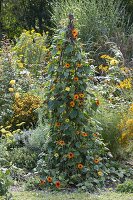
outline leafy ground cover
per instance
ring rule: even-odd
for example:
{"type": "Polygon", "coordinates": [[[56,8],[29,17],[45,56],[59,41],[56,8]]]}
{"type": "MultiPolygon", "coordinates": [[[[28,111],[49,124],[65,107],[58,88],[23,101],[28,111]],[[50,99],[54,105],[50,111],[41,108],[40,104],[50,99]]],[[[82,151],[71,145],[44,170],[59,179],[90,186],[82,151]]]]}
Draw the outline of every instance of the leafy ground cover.
{"type": "Polygon", "coordinates": [[[73,199],[78,200],[111,200],[132,200],[132,194],[122,194],[113,192],[109,192],[98,194],[91,195],[87,193],[73,193],[69,194],[65,193],[66,194],[60,193],[56,193],[52,194],[48,192],[49,193],[39,192],[14,192],[13,194],[14,200],[26,200],[24,199],[33,200],[75,200],[73,199]]]}

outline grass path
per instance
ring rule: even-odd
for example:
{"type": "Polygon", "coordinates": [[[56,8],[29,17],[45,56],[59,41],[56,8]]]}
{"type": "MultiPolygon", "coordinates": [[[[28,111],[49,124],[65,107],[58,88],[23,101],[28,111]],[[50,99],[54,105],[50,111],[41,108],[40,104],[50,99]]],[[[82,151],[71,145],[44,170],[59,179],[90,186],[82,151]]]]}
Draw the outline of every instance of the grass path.
{"type": "Polygon", "coordinates": [[[92,195],[85,193],[73,193],[69,194],[65,193],[55,193],[55,194],[40,192],[27,192],[23,191],[25,192],[13,192],[13,194],[14,200],[133,200],[133,194],[126,194],[111,192],[102,193],[99,195],[92,195]]]}

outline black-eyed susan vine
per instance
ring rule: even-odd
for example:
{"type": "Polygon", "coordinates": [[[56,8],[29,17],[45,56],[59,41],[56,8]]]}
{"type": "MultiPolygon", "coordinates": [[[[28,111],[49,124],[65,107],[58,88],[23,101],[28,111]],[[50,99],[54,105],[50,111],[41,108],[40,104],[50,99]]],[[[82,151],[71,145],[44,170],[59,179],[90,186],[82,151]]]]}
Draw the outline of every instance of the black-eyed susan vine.
{"type": "MultiPolygon", "coordinates": [[[[98,186],[99,187],[104,184],[106,174],[107,174],[106,168],[108,164],[108,160],[105,146],[100,137],[99,133],[93,131],[93,126],[91,122],[91,117],[87,113],[87,84],[90,67],[86,61],[86,57],[78,38],[78,31],[74,26],[74,20],[73,15],[69,15],[69,21],[68,26],[64,29],[60,29],[53,39],[53,42],[51,46],[51,59],[48,66],[48,72],[50,79],[50,83],[47,102],[50,115],[50,136],[44,151],[41,155],[41,158],[38,163],[37,168],[41,176],[40,187],[50,187],[59,188],[70,187],[72,186],[93,189],[98,186]]],[[[99,101],[97,100],[94,105],[99,107],[99,101]]],[[[90,106],[89,110],[91,110],[90,106]]]]}

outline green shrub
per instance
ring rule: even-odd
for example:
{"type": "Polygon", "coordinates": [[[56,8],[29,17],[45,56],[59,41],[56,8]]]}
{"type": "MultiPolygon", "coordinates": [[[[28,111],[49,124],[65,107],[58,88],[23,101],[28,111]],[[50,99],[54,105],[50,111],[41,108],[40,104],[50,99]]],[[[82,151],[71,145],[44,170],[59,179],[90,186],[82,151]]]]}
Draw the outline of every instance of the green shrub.
{"type": "Polygon", "coordinates": [[[116,191],[120,192],[129,193],[133,193],[133,180],[128,180],[123,183],[121,184],[118,184],[117,189],[116,187],[116,191]]]}
{"type": "Polygon", "coordinates": [[[28,181],[27,179],[25,185],[25,190],[29,191],[34,190],[40,189],[39,188],[40,180],[38,176],[38,178],[36,177],[30,177],[29,179],[28,177],[28,181]]]}
{"type": "Polygon", "coordinates": [[[6,145],[6,143],[1,140],[0,143],[0,167],[8,167],[10,164],[8,160],[8,156],[9,156],[6,145]]]}
{"type": "Polygon", "coordinates": [[[112,108],[107,105],[102,105],[102,102],[101,105],[99,107],[99,112],[97,112],[95,118],[99,121],[101,129],[99,131],[101,134],[104,141],[107,145],[107,146],[115,158],[120,156],[121,148],[121,146],[119,142],[120,134],[119,128],[118,125],[120,123],[122,115],[121,116],[122,112],[117,108],[112,108]]]}
{"type": "Polygon", "coordinates": [[[0,168],[0,196],[2,196],[7,195],[9,187],[10,187],[11,183],[10,170],[5,168],[0,168]]]}
{"type": "Polygon", "coordinates": [[[28,142],[26,144],[27,148],[28,148],[39,151],[40,152],[42,148],[46,143],[47,139],[48,141],[49,130],[49,126],[47,125],[43,126],[45,125],[38,125],[35,129],[31,131],[31,133],[28,138],[28,142]]]}
{"type": "Polygon", "coordinates": [[[25,168],[23,169],[31,170],[36,166],[37,158],[37,154],[34,152],[33,152],[30,150],[24,147],[20,147],[22,148],[14,148],[12,151],[10,150],[9,158],[10,162],[20,168],[25,168]]]}

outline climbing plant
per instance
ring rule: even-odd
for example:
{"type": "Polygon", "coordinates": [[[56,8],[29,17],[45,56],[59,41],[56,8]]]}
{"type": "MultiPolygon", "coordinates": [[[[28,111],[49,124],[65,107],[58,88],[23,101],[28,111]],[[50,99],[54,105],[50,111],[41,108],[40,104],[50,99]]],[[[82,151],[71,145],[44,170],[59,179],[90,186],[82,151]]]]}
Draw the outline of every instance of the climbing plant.
{"type": "Polygon", "coordinates": [[[104,183],[107,172],[108,159],[105,146],[99,134],[92,118],[92,114],[97,108],[100,102],[91,94],[87,88],[88,76],[92,76],[91,68],[88,63],[86,55],[82,49],[82,45],[78,37],[78,31],[74,25],[74,17],[70,13],[67,27],[59,29],[55,35],[51,47],[51,59],[48,66],[48,72],[50,80],[50,84],[48,89],[47,102],[50,121],[50,134],[49,139],[42,153],[38,162],[37,169],[39,172],[41,177],[40,186],[43,187],[61,188],[68,187],[78,187],[93,189],[96,187],[101,187],[104,183]]]}

